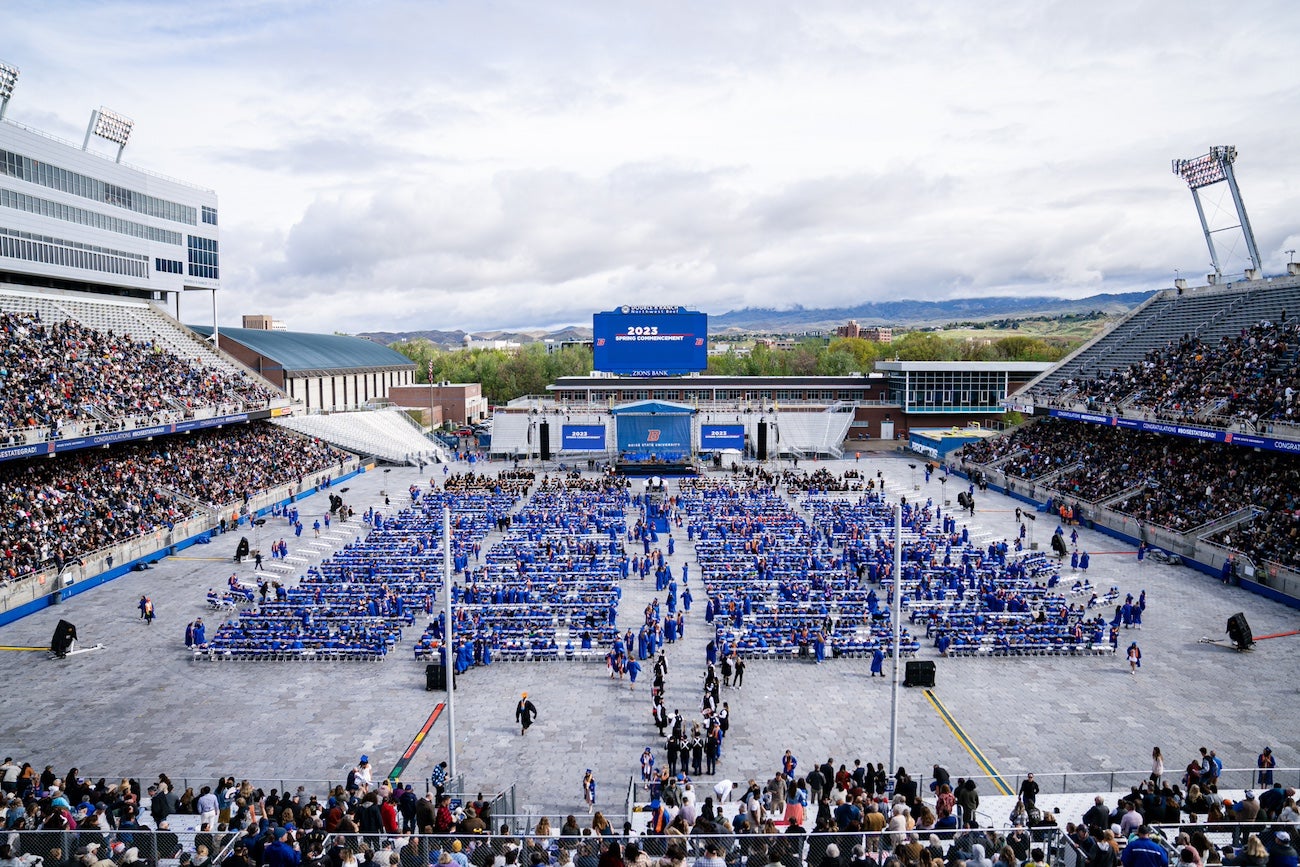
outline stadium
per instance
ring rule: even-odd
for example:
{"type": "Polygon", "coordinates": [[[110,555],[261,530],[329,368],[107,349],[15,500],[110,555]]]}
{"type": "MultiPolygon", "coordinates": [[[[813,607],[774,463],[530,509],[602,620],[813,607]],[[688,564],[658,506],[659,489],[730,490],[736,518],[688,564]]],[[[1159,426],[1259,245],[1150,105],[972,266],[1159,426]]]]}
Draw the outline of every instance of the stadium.
{"type": "MultiPolygon", "coordinates": [[[[1169,288],[1059,364],[1011,368],[885,366],[881,383],[701,383],[704,314],[663,306],[597,313],[615,333],[680,338],[681,355],[661,340],[595,362],[598,374],[497,412],[487,454],[451,453],[394,409],[309,414],[309,406],[375,404],[413,372],[344,340],[302,338],[258,356],[305,384],[288,392],[222,346],[216,312],[221,266],[217,194],[120,163],[131,124],[97,111],[91,133],[117,146],[118,159],[0,120],[0,472],[6,825],[12,853],[49,863],[280,863],[287,841],[307,860],[391,864],[596,862],[612,842],[657,859],[821,865],[983,859],[1082,864],[1110,833],[1152,824],[1180,858],[1179,834],[1209,864],[1256,834],[1284,856],[1297,826],[1296,609],[1300,604],[1295,497],[1300,429],[1291,415],[1300,354],[1300,272],[1169,288]],[[903,430],[981,427],[954,450],[892,435],[903,430]],[[180,319],[207,293],[214,321],[188,328],[180,319]],[[986,436],[1012,410],[1031,417],[1011,433],[986,436]],[[854,421],[874,431],[856,448],[854,421]]],[[[1215,149],[1198,182],[1230,179],[1231,158],[1215,149]]]]}

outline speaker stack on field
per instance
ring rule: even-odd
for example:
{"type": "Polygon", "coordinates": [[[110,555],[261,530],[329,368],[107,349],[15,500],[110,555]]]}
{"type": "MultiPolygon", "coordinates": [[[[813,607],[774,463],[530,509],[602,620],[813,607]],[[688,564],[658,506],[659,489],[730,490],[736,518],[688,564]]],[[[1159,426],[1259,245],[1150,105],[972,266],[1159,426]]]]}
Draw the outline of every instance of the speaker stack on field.
{"type": "Polygon", "coordinates": [[[550,426],[548,421],[542,421],[539,427],[539,451],[541,460],[551,460],[550,431],[550,426]]]}
{"type": "Polygon", "coordinates": [[[932,688],[935,684],[935,675],[936,667],[934,662],[929,660],[910,660],[906,662],[904,686],[909,687],[921,687],[932,688]]]}
{"type": "MultiPolygon", "coordinates": [[[[426,664],[426,691],[447,691],[447,670],[446,666],[439,663],[426,664]]],[[[455,679],[453,675],[453,689],[455,685],[455,679]]]]}
{"type": "Polygon", "coordinates": [[[764,421],[760,421],[757,427],[757,447],[756,451],[757,459],[761,461],[767,459],[768,453],[768,424],[764,421]]]}
{"type": "Polygon", "coordinates": [[[1226,631],[1238,651],[1250,650],[1255,644],[1252,630],[1243,612],[1238,612],[1230,617],[1227,622],[1226,631]]]}
{"type": "Polygon", "coordinates": [[[51,640],[50,649],[53,654],[59,658],[63,658],[67,656],[77,636],[76,627],[68,621],[60,620],[56,626],[51,640]]]}

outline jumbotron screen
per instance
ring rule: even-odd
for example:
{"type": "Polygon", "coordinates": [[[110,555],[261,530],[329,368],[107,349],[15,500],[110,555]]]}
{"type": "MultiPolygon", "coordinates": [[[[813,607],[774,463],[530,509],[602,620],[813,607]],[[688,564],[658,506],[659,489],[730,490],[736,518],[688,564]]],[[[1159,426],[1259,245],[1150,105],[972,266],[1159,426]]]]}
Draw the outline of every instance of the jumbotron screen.
{"type": "Polygon", "coordinates": [[[596,370],[627,376],[670,376],[702,371],[707,368],[707,315],[681,307],[625,306],[616,310],[597,313],[593,315],[593,340],[594,366],[596,370]]]}

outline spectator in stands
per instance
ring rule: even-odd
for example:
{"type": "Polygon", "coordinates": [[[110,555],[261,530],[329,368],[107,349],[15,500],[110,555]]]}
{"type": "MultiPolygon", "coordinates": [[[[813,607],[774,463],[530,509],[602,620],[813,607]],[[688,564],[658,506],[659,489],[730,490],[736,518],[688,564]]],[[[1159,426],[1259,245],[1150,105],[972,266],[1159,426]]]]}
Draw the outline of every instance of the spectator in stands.
{"type": "Polygon", "coordinates": [[[1170,864],[1169,853],[1159,842],[1151,839],[1152,830],[1150,826],[1143,824],[1137,828],[1137,836],[1129,841],[1122,853],[1121,860],[1124,867],[1166,867],[1170,864]]]}

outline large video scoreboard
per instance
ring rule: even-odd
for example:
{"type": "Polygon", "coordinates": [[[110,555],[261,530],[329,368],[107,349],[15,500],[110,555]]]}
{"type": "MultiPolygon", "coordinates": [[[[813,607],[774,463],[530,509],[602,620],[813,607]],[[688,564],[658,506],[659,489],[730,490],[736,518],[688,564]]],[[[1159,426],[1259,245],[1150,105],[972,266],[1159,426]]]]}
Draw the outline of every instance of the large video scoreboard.
{"type": "Polygon", "coordinates": [[[707,364],[707,315],[681,307],[625,306],[613,311],[595,313],[593,319],[594,369],[626,376],[658,376],[679,375],[706,370],[707,364]]]}

